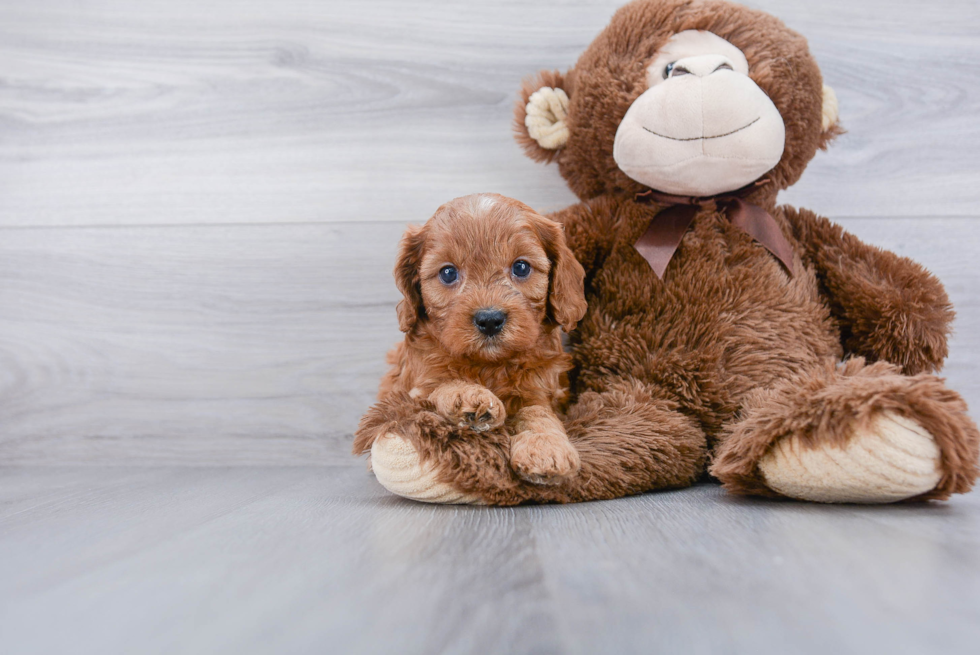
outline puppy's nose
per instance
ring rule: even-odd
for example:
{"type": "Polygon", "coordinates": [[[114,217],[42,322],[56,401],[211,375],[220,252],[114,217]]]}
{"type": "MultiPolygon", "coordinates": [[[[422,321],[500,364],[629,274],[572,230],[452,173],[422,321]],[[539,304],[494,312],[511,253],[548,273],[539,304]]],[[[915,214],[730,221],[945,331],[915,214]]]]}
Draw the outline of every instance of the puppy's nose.
{"type": "Polygon", "coordinates": [[[507,314],[503,311],[495,309],[482,309],[475,312],[472,320],[480,332],[489,337],[496,335],[502,330],[507,318],[507,314]]]}

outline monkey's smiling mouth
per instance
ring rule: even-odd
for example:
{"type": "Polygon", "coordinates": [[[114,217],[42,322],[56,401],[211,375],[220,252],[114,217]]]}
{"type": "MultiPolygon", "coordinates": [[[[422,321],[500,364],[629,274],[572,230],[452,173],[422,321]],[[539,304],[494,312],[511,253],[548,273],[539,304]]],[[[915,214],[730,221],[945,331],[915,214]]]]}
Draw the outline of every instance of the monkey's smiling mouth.
{"type": "Polygon", "coordinates": [[[753,125],[761,119],[761,115],[744,126],[720,135],[706,136],[686,138],[681,138],[673,137],[659,133],[642,126],[645,131],[660,137],[677,141],[692,141],[714,139],[726,137],[741,131],[753,125]]]}

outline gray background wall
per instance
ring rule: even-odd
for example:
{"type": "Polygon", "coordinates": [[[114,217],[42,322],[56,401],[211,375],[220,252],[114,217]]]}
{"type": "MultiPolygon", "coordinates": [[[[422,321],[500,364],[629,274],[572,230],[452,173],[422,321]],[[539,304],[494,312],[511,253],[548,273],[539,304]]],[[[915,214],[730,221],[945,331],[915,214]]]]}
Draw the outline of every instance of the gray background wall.
{"type": "MultiPolygon", "coordinates": [[[[347,454],[350,432],[373,397],[385,350],[399,337],[393,309],[397,294],[389,276],[397,240],[406,222],[422,222],[446,199],[477,191],[500,191],[547,211],[575,201],[555,170],[526,160],[510,137],[512,104],[521,78],[544,68],[568,68],[621,2],[300,2],[292,0],[89,2],[34,0],[0,3],[0,462],[18,464],[280,464],[353,463],[347,454]]],[[[974,255],[980,245],[980,9],[975,2],[757,0],[747,4],[773,12],[808,37],[828,83],[836,89],[847,134],[814,161],[800,183],[780,198],[830,216],[872,243],[918,258],[944,280],[960,313],[947,372],[951,384],[978,408],[980,391],[975,372],[980,346],[980,277],[974,255]]]]}

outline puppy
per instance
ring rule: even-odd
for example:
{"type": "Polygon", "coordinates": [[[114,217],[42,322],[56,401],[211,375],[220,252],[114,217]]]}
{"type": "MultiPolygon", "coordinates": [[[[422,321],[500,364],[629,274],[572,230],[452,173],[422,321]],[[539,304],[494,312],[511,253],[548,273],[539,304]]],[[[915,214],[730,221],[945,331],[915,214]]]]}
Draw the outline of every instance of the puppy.
{"type": "MultiPolygon", "coordinates": [[[[579,457],[556,414],[567,392],[562,384],[571,359],[563,350],[559,327],[570,332],[585,313],[584,271],[566,245],[561,226],[537,214],[523,203],[497,194],[478,194],[459,198],[443,205],[423,227],[411,226],[402,239],[394,273],[397,285],[404,297],[397,307],[399,326],[407,337],[389,353],[388,360],[393,367],[380,382],[379,399],[398,392],[430,402],[437,412],[457,425],[479,433],[507,423],[511,437],[510,461],[513,470],[524,479],[539,484],[555,483],[579,470],[579,457]]],[[[355,449],[367,450],[371,443],[355,443],[355,449]]],[[[359,433],[358,440],[373,439],[359,433]]]]}

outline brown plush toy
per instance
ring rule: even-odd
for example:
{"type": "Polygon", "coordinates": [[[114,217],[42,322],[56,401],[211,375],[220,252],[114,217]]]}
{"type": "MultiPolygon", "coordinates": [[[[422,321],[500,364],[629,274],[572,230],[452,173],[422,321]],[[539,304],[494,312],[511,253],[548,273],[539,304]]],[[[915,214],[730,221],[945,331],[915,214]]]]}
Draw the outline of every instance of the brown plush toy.
{"type": "Polygon", "coordinates": [[[510,437],[504,428],[480,433],[456,427],[411,397],[391,398],[368,411],[359,430],[361,451],[370,448],[377,480],[394,493],[423,500],[495,504],[584,501],[689,485],[709,472],[733,492],[828,502],[874,503],[945,498],[969,490],[977,476],[979,434],[962,399],[933,374],[944,362],[953,312],[941,283],[917,263],[866,244],[811,211],[776,205],[777,194],[797,181],[811,158],[838,133],[836,98],[823,82],[805,39],[765,13],[719,1],[637,0],[622,8],[567,74],[543,73],[524,85],[517,110],[518,139],[532,159],[557,162],[562,175],[582,202],[549,217],[564,224],[568,244],[584,268],[588,312],[572,337],[572,402],[564,422],[582,463],[578,473],[547,486],[522,480],[509,466],[510,437]]]}

